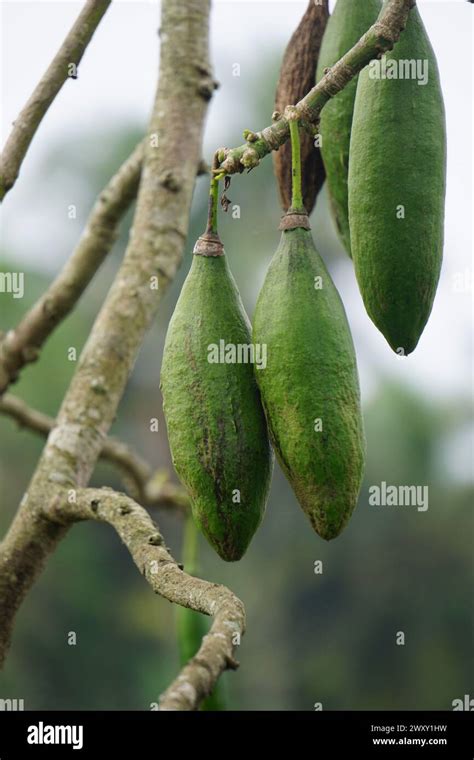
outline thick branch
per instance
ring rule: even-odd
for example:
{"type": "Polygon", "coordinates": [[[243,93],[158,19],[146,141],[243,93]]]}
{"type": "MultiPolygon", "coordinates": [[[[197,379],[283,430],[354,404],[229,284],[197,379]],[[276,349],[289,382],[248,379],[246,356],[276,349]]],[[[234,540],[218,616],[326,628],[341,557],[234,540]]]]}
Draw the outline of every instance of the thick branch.
{"type": "Polygon", "coordinates": [[[92,330],[59,413],[56,426],[49,437],[24,501],[0,548],[0,662],[4,657],[9,643],[15,613],[41,569],[48,555],[67,530],[66,526],[52,522],[48,515],[49,506],[63,490],[87,485],[111,425],[144,336],[154,319],[161,299],[181,263],[195,178],[200,162],[202,135],[207,105],[214,87],[208,57],[209,0],[162,0],[162,12],[159,85],[150,122],[135,216],[125,257],[92,330]],[[159,283],[158,291],[153,286],[156,277],[159,283]]]}
{"type": "MultiPolygon", "coordinates": [[[[173,508],[184,514],[188,512],[189,506],[189,500],[184,489],[171,483],[165,470],[153,471],[149,464],[126,444],[116,438],[108,437],[105,441],[99,458],[118,467],[122,475],[125,486],[136,499],[150,507],[173,508]]],[[[19,399],[7,393],[0,401],[0,412],[16,421],[19,425],[39,434],[46,438],[57,423],[54,419],[43,413],[31,408],[19,399]]]]}
{"type": "Polygon", "coordinates": [[[8,332],[0,343],[0,395],[17,377],[20,369],[27,363],[37,359],[41,347],[57,326],[73,308],[111,249],[117,237],[119,223],[137,193],[144,151],[144,143],[140,143],[100,194],[93,208],[83,233],[72,255],[56,278],[37,302],[25,315],[15,329],[8,332]]]}
{"type": "MultiPolygon", "coordinates": [[[[410,9],[416,4],[416,0],[389,0],[382,10],[376,22],[363,36],[325,75],[315,87],[300,101],[295,106],[299,119],[309,124],[317,124],[321,110],[329,99],[345,88],[350,80],[375,58],[380,58],[386,51],[391,50],[405,27],[410,9]]],[[[261,159],[284,144],[289,139],[289,130],[288,121],[284,118],[279,118],[275,123],[252,136],[252,140],[234,149],[223,148],[217,151],[218,163],[217,173],[224,172],[228,174],[242,172],[245,168],[250,169],[258,165],[261,159]]]]}
{"type": "Polygon", "coordinates": [[[238,665],[234,659],[234,650],[245,630],[245,612],[242,602],[226,587],[205,581],[183,572],[167,549],[158,528],[144,509],[127,496],[108,489],[81,489],[76,492],[76,501],[71,505],[59,497],[51,507],[51,516],[57,521],[83,520],[92,519],[108,523],[115,529],[129,551],[136,565],[156,593],[172,602],[214,617],[214,621],[198,652],[183,669],[181,673],[161,697],[160,710],[195,710],[212,691],[221,673],[228,668],[235,669],[238,665]]]}
{"type": "Polygon", "coordinates": [[[111,0],[88,0],[53,60],[39,82],[31,96],[17,118],[0,157],[0,202],[13,186],[18,176],[21,165],[31,142],[40,123],[58,93],[67,79],[77,77],[76,69],[97,27],[110,4],[111,0]]]}

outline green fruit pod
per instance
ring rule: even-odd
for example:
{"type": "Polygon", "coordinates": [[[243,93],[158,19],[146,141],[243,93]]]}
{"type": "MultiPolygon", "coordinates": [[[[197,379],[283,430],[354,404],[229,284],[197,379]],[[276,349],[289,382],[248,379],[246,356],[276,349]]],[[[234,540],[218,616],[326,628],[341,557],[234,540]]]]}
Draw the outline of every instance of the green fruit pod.
{"type": "Polygon", "coordinates": [[[167,332],[162,365],[161,382],[169,440],[174,467],[190,496],[193,516],[198,526],[219,555],[226,561],[236,561],[242,557],[263,517],[272,470],[272,456],[261,402],[251,362],[237,359],[248,358],[251,343],[250,326],[221,243],[216,235],[206,234],[196,244],[191,268],[184,284],[167,332]]]}
{"type": "MultiPolygon", "coordinates": [[[[350,139],[357,84],[357,77],[354,77],[341,92],[335,95],[323,108],[320,121],[321,151],[325,168],[330,206],[340,238],[348,254],[351,255],[351,248],[348,215],[348,174],[350,139]]],[[[316,77],[317,83],[324,75],[325,69],[331,67],[346,53],[352,48],[376,20],[382,7],[381,0],[337,0],[336,7],[327,24],[321,47],[316,77]]]]}
{"type": "Polygon", "coordinates": [[[435,56],[416,6],[410,12],[406,28],[392,52],[380,61],[374,61],[360,74],[353,121],[349,175],[349,210],[352,250],[357,279],[367,312],[394,351],[405,356],[415,349],[432,309],[442,262],[446,165],[446,136],[444,106],[435,56]]]}
{"type": "Polygon", "coordinates": [[[322,537],[328,540],[337,536],[346,524],[357,502],[363,472],[365,446],[356,360],[351,334],[342,302],[326,268],[314,245],[307,216],[290,212],[284,217],[281,241],[268,270],[257,304],[254,321],[254,342],[267,345],[267,367],[256,372],[271,438],[277,458],[313,528],[322,537]]]}

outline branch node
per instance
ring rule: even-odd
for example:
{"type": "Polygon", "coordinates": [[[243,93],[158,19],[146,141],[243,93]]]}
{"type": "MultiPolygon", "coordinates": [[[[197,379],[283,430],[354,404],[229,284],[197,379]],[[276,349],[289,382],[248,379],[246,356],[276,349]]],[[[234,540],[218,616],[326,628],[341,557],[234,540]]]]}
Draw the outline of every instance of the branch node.
{"type": "Polygon", "coordinates": [[[166,188],[172,192],[178,192],[181,188],[182,184],[174,172],[170,170],[166,170],[160,174],[159,179],[160,185],[166,188]]]}
{"type": "Polygon", "coordinates": [[[256,142],[259,138],[257,134],[251,130],[245,129],[243,132],[243,136],[246,141],[250,143],[256,142]]]}
{"type": "Polygon", "coordinates": [[[316,107],[312,107],[309,103],[304,100],[299,103],[297,107],[301,120],[311,123],[315,122],[319,120],[320,112],[320,108],[316,107]]]}
{"type": "MultiPolygon", "coordinates": [[[[279,133],[275,134],[274,130],[270,127],[265,127],[259,134],[260,138],[265,141],[268,146],[269,152],[274,150],[278,150],[281,145],[279,137],[279,133]]],[[[280,115],[280,119],[277,121],[281,121],[282,125],[287,125],[286,121],[280,115]]]]}
{"type": "Polygon", "coordinates": [[[219,88],[219,83],[211,78],[209,79],[203,79],[199,84],[197,88],[197,92],[199,96],[203,98],[208,103],[211,99],[215,90],[219,88]]]}
{"type": "Polygon", "coordinates": [[[158,533],[149,536],[147,540],[147,544],[154,546],[162,546],[164,542],[162,536],[158,533]]]}
{"type": "Polygon", "coordinates": [[[242,156],[241,162],[244,168],[251,169],[259,165],[260,161],[257,151],[253,148],[248,147],[244,152],[242,156]]]}
{"type": "Polygon", "coordinates": [[[293,105],[289,105],[285,107],[284,118],[288,121],[298,121],[299,117],[299,114],[297,108],[293,105]]]}
{"type": "Polygon", "coordinates": [[[96,393],[99,395],[107,395],[107,388],[104,383],[102,379],[98,378],[91,380],[91,389],[96,393]]]}

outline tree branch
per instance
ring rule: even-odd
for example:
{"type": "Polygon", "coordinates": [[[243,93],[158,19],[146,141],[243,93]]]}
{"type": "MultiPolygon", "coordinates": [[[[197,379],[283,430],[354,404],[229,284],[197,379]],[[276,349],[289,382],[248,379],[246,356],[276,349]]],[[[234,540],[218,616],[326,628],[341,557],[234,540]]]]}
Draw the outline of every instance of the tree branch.
{"type": "MultiPolygon", "coordinates": [[[[295,105],[298,118],[308,124],[317,124],[321,110],[329,99],[345,88],[350,80],[375,58],[379,58],[387,51],[392,49],[406,25],[410,9],[416,4],[416,0],[390,0],[381,11],[377,20],[356,44],[334,66],[327,70],[326,74],[307,95],[295,105]]],[[[251,140],[234,149],[222,148],[216,152],[218,165],[214,172],[230,174],[242,172],[245,168],[250,169],[258,165],[261,159],[284,144],[289,138],[289,127],[287,119],[277,114],[277,121],[260,132],[251,134],[251,140]]]]}
{"type": "Polygon", "coordinates": [[[180,265],[189,222],[190,205],[197,171],[200,163],[202,136],[207,105],[214,87],[208,56],[209,0],[161,0],[160,79],[150,122],[133,226],[124,259],[95,323],[59,412],[56,426],[50,434],[25,498],[0,548],[0,662],[5,658],[17,609],[44,565],[47,557],[67,531],[67,525],[52,521],[48,509],[59,493],[87,485],[116,412],[145,333],[153,322],[161,299],[180,265]],[[158,277],[159,289],[151,287],[154,277],[158,277]]]}
{"type": "Polygon", "coordinates": [[[72,255],[56,278],[37,302],[24,316],[16,328],[8,332],[0,342],[0,394],[4,392],[10,383],[17,379],[19,371],[25,364],[37,360],[41,347],[57,326],[73,308],[110,251],[118,235],[118,224],[135,197],[138,189],[144,150],[144,142],[140,142],[100,194],[93,208],[83,233],[72,255]]]}
{"type": "Polygon", "coordinates": [[[25,155],[40,123],[53,101],[67,79],[77,77],[70,72],[75,71],[96,29],[110,4],[111,0],[88,0],[56,55],[40,80],[33,93],[18,116],[0,157],[0,202],[13,186],[18,176],[25,155]],[[70,68],[72,63],[75,68],[70,68]]]}
{"type": "MultiPolygon", "coordinates": [[[[189,499],[184,489],[175,485],[169,480],[168,473],[164,470],[153,471],[147,461],[130,449],[130,447],[116,438],[108,437],[105,441],[100,454],[100,459],[111,463],[119,468],[125,486],[133,497],[150,507],[171,508],[187,515],[189,508],[189,499]]],[[[19,399],[7,393],[0,401],[0,412],[16,421],[20,427],[24,427],[47,438],[52,429],[56,426],[56,421],[47,415],[30,407],[19,399]]]]}
{"type": "Polygon", "coordinates": [[[50,508],[50,516],[56,521],[95,520],[108,523],[114,528],[129,551],[137,567],[155,592],[169,601],[214,617],[214,621],[198,652],[183,669],[178,677],[160,698],[160,710],[195,710],[212,691],[221,673],[228,668],[235,669],[238,665],[234,658],[234,650],[245,630],[245,612],[242,602],[226,587],[205,581],[183,572],[167,549],[157,526],[143,508],[127,496],[108,489],[87,489],[78,489],[75,495],[75,502],[69,504],[65,496],[57,498],[50,508]]]}

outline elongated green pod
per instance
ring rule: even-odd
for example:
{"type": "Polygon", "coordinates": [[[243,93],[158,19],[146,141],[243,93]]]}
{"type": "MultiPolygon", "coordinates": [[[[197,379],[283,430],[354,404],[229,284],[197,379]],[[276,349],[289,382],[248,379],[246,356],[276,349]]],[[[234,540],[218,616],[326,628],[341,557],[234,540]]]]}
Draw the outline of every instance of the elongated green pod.
{"type": "Polygon", "coordinates": [[[395,352],[406,355],[415,349],[431,312],[442,261],[446,163],[446,137],[444,108],[436,59],[416,6],[411,10],[406,27],[392,52],[380,61],[374,61],[360,74],[353,121],[349,176],[349,208],[352,249],[356,275],[367,312],[395,352]]]}
{"type": "MultiPolygon", "coordinates": [[[[350,138],[358,77],[354,77],[343,90],[332,98],[323,108],[320,121],[321,151],[325,168],[330,205],[339,235],[348,254],[351,255],[350,237],[348,215],[348,173],[350,138]]],[[[376,20],[382,7],[381,0],[337,0],[334,11],[328,21],[322,43],[317,70],[316,82],[323,77],[325,69],[331,67],[347,52],[351,49],[376,20]]]]}
{"type": "Polygon", "coordinates": [[[267,367],[256,374],[262,397],[271,438],[277,458],[295,493],[300,504],[318,534],[328,540],[337,536],[346,524],[356,504],[363,472],[365,447],[356,361],[352,339],[342,302],[326,268],[314,245],[307,217],[289,213],[284,219],[282,227],[303,224],[282,232],[281,241],[268,270],[256,307],[253,332],[254,342],[267,345],[267,367]]]}
{"type": "Polygon", "coordinates": [[[262,406],[253,371],[250,325],[220,242],[211,236],[202,236],[196,246],[191,268],[183,287],[168,329],[163,356],[161,383],[170,446],[175,469],[190,495],[194,520],[223,560],[234,561],[242,557],[263,517],[272,469],[272,458],[262,406]]]}

